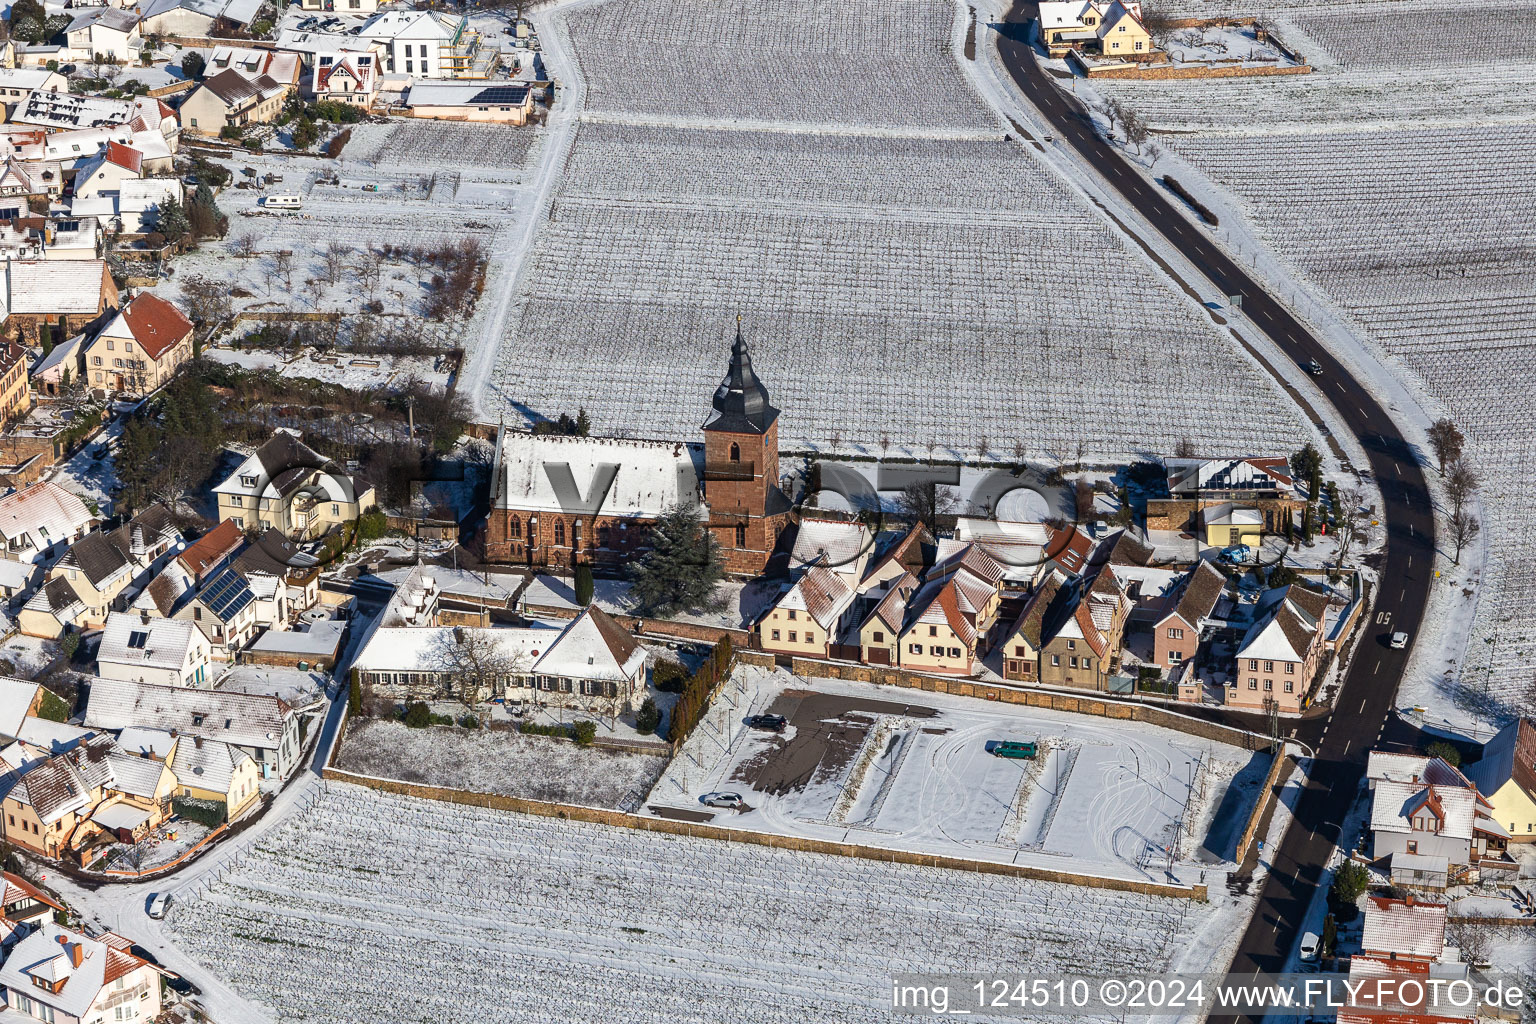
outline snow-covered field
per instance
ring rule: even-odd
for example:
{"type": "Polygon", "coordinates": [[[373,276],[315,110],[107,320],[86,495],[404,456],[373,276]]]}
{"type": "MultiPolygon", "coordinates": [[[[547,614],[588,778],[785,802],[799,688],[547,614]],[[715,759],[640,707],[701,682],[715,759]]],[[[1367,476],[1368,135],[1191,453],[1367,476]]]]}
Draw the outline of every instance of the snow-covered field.
{"type": "Polygon", "coordinates": [[[609,808],[637,804],[664,768],[666,757],[579,746],[544,736],[525,736],[510,730],[468,730],[456,727],[413,729],[394,721],[367,719],[349,723],[337,767],[361,774],[456,789],[609,808]]]}
{"type": "Polygon", "coordinates": [[[548,219],[520,275],[487,404],[516,416],[588,409],[596,431],[655,437],[692,436],[724,365],[739,313],[758,368],[783,411],[781,438],[791,446],[839,435],[852,443],[939,444],[972,451],[981,437],[1022,441],[1034,457],[1061,458],[1084,436],[1097,440],[1099,456],[1135,456],[1196,436],[1220,450],[1293,450],[1308,428],[1273,382],[1089,206],[1050,172],[980,98],[953,51],[958,8],[938,0],[776,5],[617,1],[572,12],[565,27],[586,85],[585,104],[548,219]],[[1232,394],[1243,394],[1242,416],[1230,415],[1232,394]]]}
{"type": "Polygon", "coordinates": [[[333,783],[325,799],[267,836],[201,894],[180,896],[164,925],[177,946],[279,1020],[320,1022],[516,1020],[523,1023],[616,1020],[631,1024],[884,1021],[898,1019],[888,1010],[892,972],[952,972],[1013,969],[1135,971],[1212,962],[1241,929],[1237,914],[1248,907],[1218,887],[1210,904],[676,837],[396,797],[333,783]]]}
{"type": "Polygon", "coordinates": [[[1174,876],[1188,882],[1230,860],[1269,757],[1150,726],[871,685],[818,680],[812,685],[783,671],[742,668],[705,724],[698,728],[652,792],[650,805],[698,808],[698,797],[713,791],[739,791],[750,811],[717,813],[715,823],[734,827],[1155,881],[1168,880],[1168,849],[1173,846],[1174,876]],[[999,759],[985,751],[988,740],[1038,740],[1043,750],[1035,761],[999,759]],[[787,715],[791,724],[782,735],[746,729],[745,716],[765,711],[787,715]]]}
{"type": "MultiPolygon", "coordinates": [[[[1536,71],[1527,45],[1477,28],[1495,20],[1441,4],[1268,5],[1283,36],[1318,58],[1317,74],[1280,80],[1095,83],[1095,89],[1132,105],[1157,128],[1179,131],[1159,138],[1175,155],[1156,169],[1205,180],[1224,221],[1239,214],[1286,270],[1307,283],[1381,358],[1427,397],[1426,407],[1449,414],[1468,435],[1468,457],[1485,482],[1480,496],[1487,553],[1476,615],[1471,624],[1460,591],[1478,582],[1477,576],[1442,559],[1434,622],[1444,622],[1448,652],[1426,649],[1405,682],[1403,703],[1429,703],[1433,719],[1463,727],[1509,714],[1529,680],[1536,653],[1536,576],[1528,568],[1536,541],[1536,423],[1522,382],[1536,370],[1530,323],[1536,311],[1536,230],[1526,204],[1536,137],[1536,108],[1529,102],[1536,71]]],[[[1503,15],[1524,26],[1536,19],[1536,4],[1519,3],[1503,15]]]]}

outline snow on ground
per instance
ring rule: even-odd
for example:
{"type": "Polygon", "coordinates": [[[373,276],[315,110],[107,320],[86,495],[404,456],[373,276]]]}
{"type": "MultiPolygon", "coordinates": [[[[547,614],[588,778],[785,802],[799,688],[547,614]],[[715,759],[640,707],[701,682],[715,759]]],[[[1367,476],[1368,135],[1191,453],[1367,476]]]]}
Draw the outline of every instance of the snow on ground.
{"type": "Polygon", "coordinates": [[[58,645],[53,641],[16,633],[0,643],[0,674],[14,676],[26,679],[35,679],[51,663],[62,656],[58,645]]]}
{"type": "Polygon", "coordinates": [[[214,688],[239,693],[277,696],[296,708],[306,708],[322,700],[329,678],[326,673],[252,664],[231,665],[214,683],[214,688]]]}
{"type": "Polygon", "coordinates": [[[442,787],[609,808],[637,804],[666,764],[663,756],[587,747],[549,737],[522,735],[509,729],[488,730],[441,726],[415,730],[395,721],[362,718],[349,723],[337,767],[356,773],[442,787]]]}
{"type": "Polygon", "coordinates": [[[782,670],[740,669],[708,718],[694,733],[651,794],[651,805],[698,809],[701,795],[720,791],[739,792],[750,810],[718,813],[716,823],[734,827],[1155,881],[1169,879],[1168,847],[1177,847],[1171,877],[1194,882],[1206,868],[1231,866],[1235,846],[1268,766],[1268,757],[1149,726],[858,683],[817,680],[813,686],[782,670]],[[1035,761],[1000,759],[985,750],[988,740],[1038,740],[1043,750],[1035,761]],[[783,713],[791,722],[783,735],[747,729],[748,714],[783,713]]]}
{"type": "Polygon", "coordinates": [[[144,872],[162,866],[180,857],[208,835],[211,830],[207,826],[179,817],[164,823],[138,843],[133,845],[118,843],[106,847],[101,859],[93,864],[93,870],[113,869],[144,872]]]}
{"type": "Polygon", "coordinates": [[[1012,971],[1022,962],[1037,970],[1154,971],[1193,951],[1204,961],[1238,932],[1252,900],[1216,893],[1211,904],[809,854],[432,803],[332,783],[326,799],[271,833],[197,896],[180,895],[164,925],[178,947],[276,1018],[307,1021],[511,1019],[530,1024],[604,1019],[636,1024],[771,1022],[794,1024],[892,1020],[889,986],[893,972],[1012,971]]]}
{"type": "MultiPolygon", "coordinates": [[[[722,628],[745,628],[755,621],[778,596],[781,585],[776,581],[743,583],[725,580],[716,586],[711,606],[667,616],[677,621],[722,628]]],[[[539,574],[532,580],[521,596],[523,604],[578,610],[571,578],[539,574]]],[[[594,579],[594,604],[612,614],[635,615],[631,584],[628,580],[594,579]]]]}
{"type": "Polygon", "coordinates": [[[1062,457],[1083,437],[1096,439],[1100,458],[1169,450],[1186,435],[1223,450],[1293,450],[1309,429],[1270,379],[1095,212],[1034,158],[967,82],[950,47],[956,8],[931,0],[843,5],[832,14],[802,0],[789,8],[673,2],[641,6],[622,0],[552,15],[555,39],[568,26],[588,94],[553,207],[519,279],[486,408],[546,416],[586,407],[597,431],[655,437],[690,436],[723,367],[738,312],[758,367],[783,411],[781,438],[790,446],[840,436],[853,444],[941,445],[972,452],[984,434],[1006,451],[1016,439],[1035,457],[1062,457]],[[796,99],[786,103],[783,74],[797,68],[796,99]],[[803,47],[834,44],[838,55],[825,61],[803,47]],[[1225,395],[1244,393],[1243,416],[1233,417],[1225,395]]]}
{"type": "MultiPolygon", "coordinates": [[[[1281,79],[1094,83],[1093,89],[1131,105],[1149,121],[1167,150],[1156,170],[1175,174],[1220,214],[1227,245],[1280,278],[1300,279],[1321,301],[1282,291],[1318,323],[1336,317],[1386,366],[1413,386],[1425,408],[1447,412],[1468,435],[1468,457],[1485,482],[1479,499],[1484,529],[1457,567],[1444,541],[1427,628],[1435,636],[1418,647],[1399,703],[1427,703],[1434,718],[1465,732],[1483,731],[1513,711],[1536,657],[1536,579],[1527,568],[1536,533],[1536,485],[1530,458],[1536,427],[1508,386],[1536,369],[1527,331],[1536,296],[1527,268],[1536,256],[1536,229],[1522,212],[1536,122],[1529,98],[1536,67],[1481,39],[1470,45],[1459,9],[1415,3],[1411,15],[1394,6],[1276,10],[1282,35],[1321,57],[1317,74],[1281,79]]],[[[1536,19],[1536,6],[1519,4],[1513,17],[1536,19]]]]}
{"type": "Polygon", "coordinates": [[[407,356],[384,354],[357,355],[344,352],[323,355],[313,350],[304,350],[290,357],[288,353],[276,349],[232,348],[223,346],[204,350],[204,355],[213,361],[235,365],[250,369],[274,369],[283,377],[308,378],[339,384],[351,390],[401,390],[411,382],[427,383],[439,390],[447,390],[454,363],[446,356],[407,356]]]}
{"type": "Polygon", "coordinates": [[[114,417],[96,438],[49,472],[48,479],[88,502],[94,502],[104,517],[112,512],[112,495],[119,484],[113,459],[109,456],[109,448],[121,434],[127,418],[114,417]]]}

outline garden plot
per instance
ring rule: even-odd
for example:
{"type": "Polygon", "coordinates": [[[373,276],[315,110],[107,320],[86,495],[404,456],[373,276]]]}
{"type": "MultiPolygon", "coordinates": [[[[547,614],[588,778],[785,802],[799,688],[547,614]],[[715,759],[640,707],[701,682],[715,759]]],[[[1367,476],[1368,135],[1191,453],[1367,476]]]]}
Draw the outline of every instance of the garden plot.
{"type": "Polygon", "coordinates": [[[279,1020],[312,1022],[510,1020],[529,1023],[601,1020],[640,1024],[771,1022],[794,1024],[897,1020],[888,1010],[892,972],[951,972],[1010,969],[1022,962],[1037,970],[1147,971],[1218,961],[1248,908],[1217,887],[1209,904],[689,838],[421,801],[334,783],[312,809],[263,837],[199,896],[179,895],[164,925],[178,947],[279,1020]]]}
{"type": "Polygon", "coordinates": [[[1036,864],[1079,872],[1158,881],[1166,879],[1171,849],[1174,876],[1198,875],[1201,866],[1230,860],[1230,822],[1245,821],[1254,797],[1255,757],[1248,752],[1148,726],[867,685],[818,680],[812,689],[786,673],[747,670],[735,690],[728,689],[725,704],[694,734],[653,791],[648,804],[658,808],[698,808],[700,796],[713,791],[739,791],[749,809],[716,813],[717,825],[972,858],[1036,864]],[[985,749],[992,740],[1036,740],[1043,750],[1036,760],[1003,760],[985,749]],[[790,721],[783,735],[750,730],[744,725],[747,709],[782,714],[790,721]]]}
{"type": "Polygon", "coordinates": [[[583,9],[568,19],[586,89],[588,110],[668,117],[833,125],[864,129],[920,128],[967,132],[996,126],[996,118],[961,76],[949,46],[957,7],[934,0],[857,0],[836,4],[791,0],[771,5],[709,0],[617,0],[583,9]]]}
{"type": "MultiPolygon", "coordinates": [[[[1529,60],[1491,64],[1515,53],[1494,40],[1481,47],[1444,28],[1467,12],[1418,6],[1407,12],[1368,4],[1347,9],[1300,8],[1288,14],[1338,57],[1345,67],[1278,83],[1106,83],[1103,90],[1139,109],[1154,127],[1182,131],[1163,140],[1195,173],[1211,182],[1216,205],[1244,214],[1258,240],[1341,314],[1356,334],[1457,421],[1468,437],[1468,458],[1484,479],[1480,499],[1487,556],[1479,577],[1442,559],[1436,613],[1449,628],[1443,648],[1426,651],[1403,682],[1403,703],[1428,703],[1432,720],[1461,728],[1509,715],[1529,681],[1529,665],[1536,660],[1536,578],[1527,568],[1536,537],[1535,428],[1525,391],[1510,384],[1536,373],[1536,350],[1529,327],[1536,303],[1529,267],[1536,263],[1536,233],[1525,208],[1536,140],[1536,109],[1528,102],[1536,68],[1529,60]],[[1457,596],[1452,587],[1479,598],[1469,631],[1457,596]],[[1489,64],[1469,73],[1460,55],[1473,52],[1489,64]]],[[[1516,20],[1536,18],[1536,5],[1519,4],[1516,20]]]]}
{"type": "Polygon", "coordinates": [[[637,803],[663,769],[667,758],[652,754],[624,752],[588,747],[543,736],[525,736],[510,729],[485,730],[454,727],[411,728],[391,720],[359,719],[348,726],[337,767],[357,773],[429,785],[533,799],[612,808],[637,803]]]}
{"type": "MultiPolygon", "coordinates": [[[[448,356],[406,356],[387,354],[358,355],[342,352],[324,354],[306,348],[295,355],[280,350],[218,347],[205,350],[205,356],[212,360],[255,370],[270,369],[285,377],[313,379],[342,385],[350,390],[402,391],[414,383],[425,383],[440,391],[446,391],[454,369],[454,361],[448,356]]],[[[246,323],[245,327],[256,328],[256,323],[246,323]]]]}

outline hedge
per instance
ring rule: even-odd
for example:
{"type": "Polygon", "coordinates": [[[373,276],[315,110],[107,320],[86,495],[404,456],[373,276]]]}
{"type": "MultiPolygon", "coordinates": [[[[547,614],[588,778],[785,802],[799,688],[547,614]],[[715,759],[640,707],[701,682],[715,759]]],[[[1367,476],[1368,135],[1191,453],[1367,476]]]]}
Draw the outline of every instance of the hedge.
{"type": "Polygon", "coordinates": [[[206,826],[210,829],[220,827],[226,820],[226,807],[223,803],[189,797],[175,797],[172,801],[172,811],[179,816],[206,826]]]}

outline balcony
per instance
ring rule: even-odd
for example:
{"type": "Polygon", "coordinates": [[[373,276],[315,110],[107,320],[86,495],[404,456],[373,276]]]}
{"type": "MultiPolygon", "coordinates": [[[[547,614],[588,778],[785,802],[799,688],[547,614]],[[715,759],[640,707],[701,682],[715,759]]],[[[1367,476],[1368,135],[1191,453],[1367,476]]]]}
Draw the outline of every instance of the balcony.
{"type": "Polygon", "coordinates": [[[704,468],[704,480],[709,481],[752,481],[755,477],[755,463],[751,462],[706,462],[704,468]]]}

